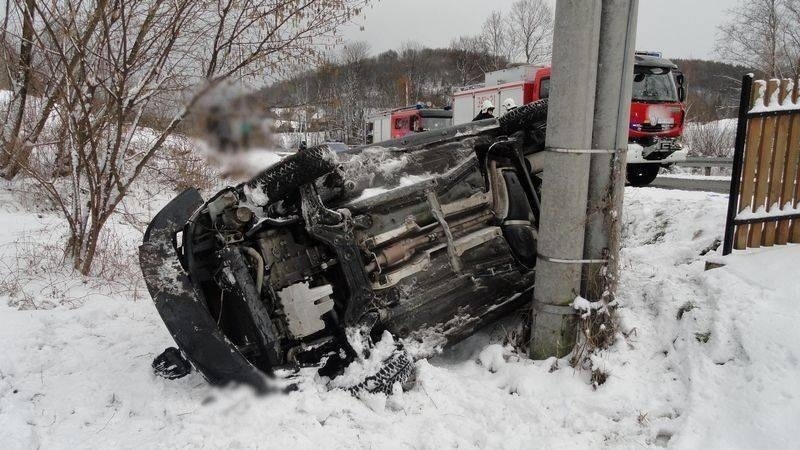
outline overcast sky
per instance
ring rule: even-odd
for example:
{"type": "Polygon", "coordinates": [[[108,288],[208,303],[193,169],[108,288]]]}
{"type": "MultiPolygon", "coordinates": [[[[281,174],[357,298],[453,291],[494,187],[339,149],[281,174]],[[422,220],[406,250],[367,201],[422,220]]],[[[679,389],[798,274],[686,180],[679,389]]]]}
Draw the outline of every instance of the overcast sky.
{"type": "MultiPolygon", "coordinates": [[[[479,33],[483,22],[492,10],[508,11],[513,0],[374,0],[365,12],[365,18],[358,20],[363,26],[363,31],[354,25],[346,30],[345,38],[351,40],[363,40],[369,42],[373,53],[399,48],[403,41],[414,40],[430,47],[446,47],[451,39],[460,35],[473,35],[479,33]]],[[[660,50],[668,57],[715,59],[714,47],[717,27],[725,18],[725,10],[735,5],[738,0],[640,0],[637,39],[637,50],[660,50]]],[[[548,0],[554,6],[555,0],[548,0]]]]}

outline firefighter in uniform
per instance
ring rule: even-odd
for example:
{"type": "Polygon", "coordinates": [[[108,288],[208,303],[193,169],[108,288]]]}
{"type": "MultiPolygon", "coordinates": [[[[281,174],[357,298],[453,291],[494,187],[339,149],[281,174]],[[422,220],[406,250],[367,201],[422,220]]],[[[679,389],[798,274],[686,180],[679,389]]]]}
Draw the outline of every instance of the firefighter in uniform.
{"type": "Polygon", "coordinates": [[[506,114],[510,112],[516,108],[517,106],[515,102],[512,98],[507,98],[502,104],[506,111],[506,114]]]}
{"type": "Polygon", "coordinates": [[[485,100],[482,104],[481,110],[478,115],[473,118],[473,121],[477,121],[492,118],[494,118],[494,110],[495,108],[493,104],[490,100],[485,100]]]}

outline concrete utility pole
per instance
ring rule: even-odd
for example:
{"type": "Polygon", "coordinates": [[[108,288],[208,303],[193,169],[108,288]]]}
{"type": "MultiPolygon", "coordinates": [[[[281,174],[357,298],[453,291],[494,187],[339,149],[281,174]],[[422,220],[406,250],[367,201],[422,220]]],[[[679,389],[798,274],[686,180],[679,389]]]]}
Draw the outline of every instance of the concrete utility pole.
{"type": "Polygon", "coordinates": [[[624,184],[624,151],[627,146],[627,131],[632,79],[636,20],[638,0],[558,0],[556,10],[550,104],[549,108],[543,185],[541,222],[538,245],[537,279],[534,294],[532,338],[530,353],[533,358],[562,357],[573,349],[577,337],[576,316],[569,304],[581,293],[591,300],[599,300],[609,288],[612,295],[614,286],[606,281],[616,279],[619,236],[618,221],[624,184]],[[612,277],[604,277],[600,268],[605,266],[612,277]]]}
{"type": "Polygon", "coordinates": [[[591,150],[601,8],[602,2],[598,0],[559,0],[556,5],[554,32],[551,85],[543,176],[541,221],[539,233],[537,270],[533,309],[532,340],[529,350],[532,357],[538,359],[554,356],[560,357],[571,351],[575,343],[575,316],[570,304],[580,292],[582,264],[578,263],[583,257],[588,183],[591,150]]]}
{"type": "Polygon", "coordinates": [[[612,300],[618,277],[618,260],[620,233],[620,222],[625,176],[625,158],[627,146],[638,10],[638,0],[603,0],[602,6],[596,95],[595,100],[592,148],[616,150],[616,154],[610,153],[596,153],[591,155],[586,233],[584,257],[588,259],[609,259],[606,265],[593,264],[584,266],[584,276],[583,296],[590,300],[612,300]]]}

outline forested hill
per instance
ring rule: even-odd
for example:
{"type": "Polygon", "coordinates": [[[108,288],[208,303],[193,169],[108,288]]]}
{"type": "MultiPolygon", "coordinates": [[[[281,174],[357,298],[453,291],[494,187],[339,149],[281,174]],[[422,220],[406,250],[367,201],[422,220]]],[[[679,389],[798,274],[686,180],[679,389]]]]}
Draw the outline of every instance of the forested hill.
{"type": "Polygon", "coordinates": [[[753,70],[746,67],[713,61],[692,59],[672,59],[685,75],[688,88],[687,101],[688,116],[689,120],[704,122],[724,118],[735,117],[738,105],[742,77],[753,70]]]}
{"type": "Polygon", "coordinates": [[[342,55],[337,62],[324,63],[317,69],[300,74],[288,80],[276,83],[260,92],[259,96],[268,104],[279,106],[296,106],[312,104],[333,106],[353,104],[370,108],[391,108],[421,101],[440,106],[447,104],[454,87],[482,82],[484,71],[490,71],[506,65],[506,61],[484,53],[453,49],[412,48],[396,51],[392,50],[370,57],[357,51],[342,55]]]}

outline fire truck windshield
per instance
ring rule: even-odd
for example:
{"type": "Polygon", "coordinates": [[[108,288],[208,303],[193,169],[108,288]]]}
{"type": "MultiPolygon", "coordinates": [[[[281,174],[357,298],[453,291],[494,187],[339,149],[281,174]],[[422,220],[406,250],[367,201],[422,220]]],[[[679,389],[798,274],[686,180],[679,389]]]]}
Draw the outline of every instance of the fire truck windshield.
{"type": "Polygon", "coordinates": [[[426,117],[422,119],[422,126],[425,131],[434,130],[449,127],[452,123],[452,118],[440,117],[426,117]]]}
{"type": "Polygon", "coordinates": [[[636,66],[634,72],[634,79],[632,93],[632,98],[634,101],[651,102],[677,102],[677,94],[675,84],[671,73],[668,68],[650,67],[642,67],[636,66]]]}

